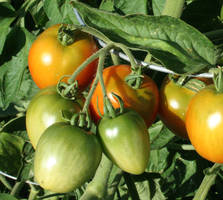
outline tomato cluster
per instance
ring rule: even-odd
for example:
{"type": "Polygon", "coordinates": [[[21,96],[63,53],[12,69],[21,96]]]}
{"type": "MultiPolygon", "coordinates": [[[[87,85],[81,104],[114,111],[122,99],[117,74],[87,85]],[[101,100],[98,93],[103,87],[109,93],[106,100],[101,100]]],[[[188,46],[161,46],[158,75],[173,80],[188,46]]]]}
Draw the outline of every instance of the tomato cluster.
{"type": "MultiPolygon", "coordinates": [[[[95,89],[89,102],[89,112],[97,127],[97,133],[93,133],[80,126],[76,123],[72,123],[72,117],[77,116],[83,111],[85,100],[79,97],[74,100],[61,95],[60,89],[61,77],[68,75],[72,75],[83,62],[97,50],[96,44],[91,36],[80,31],[75,31],[73,43],[64,45],[57,39],[61,25],[56,25],[47,29],[37,37],[30,49],[29,54],[29,66],[30,72],[34,81],[41,90],[34,96],[29,105],[27,110],[26,121],[27,132],[31,143],[35,149],[34,168],[35,180],[45,189],[55,192],[69,192],[79,187],[84,183],[90,180],[94,175],[102,157],[102,152],[114,163],[124,171],[134,174],[140,174],[144,172],[148,164],[150,151],[150,142],[147,128],[155,121],[158,110],[159,94],[157,85],[149,76],[143,75],[142,83],[140,89],[132,89],[124,79],[131,74],[131,66],[127,65],[116,65],[107,67],[103,70],[102,74],[108,98],[116,115],[112,116],[104,114],[104,93],[102,92],[100,83],[97,84],[95,89]],[[123,102],[125,106],[121,109],[119,104],[119,97],[123,102]],[[102,119],[99,115],[103,115],[102,119]]],[[[94,81],[97,68],[97,59],[89,64],[77,75],[75,80],[78,84],[78,90],[81,91],[91,85],[94,81]]],[[[63,79],[64,84],[69,86],[69,79],[63,79]]]]}
{"type": "MultiPolygon", "coordinates": [[[[80,31],[74,31],[74,41],[70,44],[61,44],[57,37],[61,26],[56,25],[44,31],[33,44],[29,53],[29,68],[34,81],[41,89],[32,99],[27,109],[26,122],[28,136],[35,150],[34,168],[35,180],[45,189],[55,192],[69,192],[79,187],[93,177],[99,165],[103,153],[115,164],[123,170],[132,174],[140,174],[145,171],[149,161],[150,149],[150,140],[148,129],[153,122],[159,117],[170,130],[177,135],[190,140],[200,155],[214,162],[223,162],[223,148],[219,146],[222,140],[221,134],[223,114],[221,107],[221,95],[216,93],[212,87],[202,90],[194,90],[175,83],[173,79],[166,77],[159,90],[155,82],[147,75],[140,76],[142,81],[140,87],[136,89],[129,85],[125,78],[132,74],[132,67],[128,65],[115,65],[104,68],[102,72],[103,82],[97,82],[97,59],[89,64],[75,77],[80,91],[88,87],[93,90],[90,102],[79,97],[73,100],[62,97],[58,92],[58,81],[65,75],[72,75],[85,60],[97,51],[97,47],[92,37],[80,31]],[[77,120],[72,121],[73,117],[84,111],[86,101],[89,105],[87,112],[91,117],[97,127],[97,132],[93,133],[79,126],[77,120]],[[213,151],[216,145],[220,151],[213,151]],[[110,103],[108,108],[105,99],[110,103]],[[210,108],[204,111],[203,107],[210,108]],[[214,105],[210,107],[210,101],[214,105]]],[[[200,81],[206,85],[211,83],[206,79],[201,79],[200,81]]],[[[62,79],[67,83],[68,79],[62,79]]]]}

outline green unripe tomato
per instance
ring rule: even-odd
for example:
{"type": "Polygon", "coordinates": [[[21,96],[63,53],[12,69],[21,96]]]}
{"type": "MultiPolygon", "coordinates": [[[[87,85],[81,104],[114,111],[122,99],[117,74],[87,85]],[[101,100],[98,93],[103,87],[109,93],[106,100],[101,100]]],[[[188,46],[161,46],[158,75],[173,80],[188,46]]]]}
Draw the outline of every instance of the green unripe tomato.
{"type": "Polygon", "coordinates": [[[149,160],[150,148],[149,135],[146,124],[141,116],[136,112],[132,110],[126,110],[125,112],[119,115],[115,118],[103,117],[99,124],[98,128],[98,132],[100,137],[103,148],[107,156],[119,167],[123,170],[129,173],[134,174],[140,174],[144,172],[147,166],[149,160]]]}
{"type": "Polygon", "coordinates": [[[70,192],[74,190],[79,187],[94,176],[96,170],[101,160],[102,152],[100,144],[94,134],[90,134],[83,130],[77,127],[62,122],[54,124],[48,128],[46,130],[41,136],[36,149],[34,160],[34,174],[35,180],[45,189],[54,192],[63,193],[70,192]]]}
{"type": "Polygon", "coordinates": [[[63,117],[63,112],[70,115],[80,111],[83,103],[81,100],[78,102],[74,102],[70,100],[67,100],[63,98],[57,93],[56,88],[57,87],[52,86],[54,87],[49,87],[41,90],[34,96],[29,105],[27,110],[26,117],[26,127],[29,138],[34,148],[36,148],[36,146],[40,137],[45,130],[47,128],[51,125],[57,122],[64,122],[65,120],[63,117]]]}

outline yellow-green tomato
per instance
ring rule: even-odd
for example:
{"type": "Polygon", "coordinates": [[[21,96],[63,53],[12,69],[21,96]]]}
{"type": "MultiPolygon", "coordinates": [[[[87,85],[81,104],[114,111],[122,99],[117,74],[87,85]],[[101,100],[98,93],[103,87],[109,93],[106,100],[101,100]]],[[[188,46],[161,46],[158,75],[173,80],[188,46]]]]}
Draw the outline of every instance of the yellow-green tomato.
{"type": "Polygon", "coordinates": [[[55,86],[51,86],[53,87],[48,87],[41,90],[34,96],[29,105],[27,110],[26,117],[26,127],[29,138],[34,148],[36,148],[36,146],[40,137],[45,130],[47,128],[51,125],[57,122],[64,122],[65,120],[63,116],[63,112],[67,115],[72,115],[72,114],[77,112],[81,109],[83,102],[79,101],[74,102],[70,100],[65,99],[58,94],[55,86]]]}
{"type": "Polygon", "coordinates": [[[86,182],[90,180],[94,175],[97,168],[101,160],[102,152],[100,144],[94,134],[90,134],[76,126],[72,126],[63,122],[59,122],[54,124],[48,128],[46,130],[41,136],[36,149],[34,160],[34,174],[35,180],[39,183],[41,187],[45,189],[53,192],[62,193],[70,192],[76,189],[86,182]]]}
{"type": "Polygon", "coordinates": [[[100,137],[103,148],[107,156],[119,167],[123,170],[129,173],[134,174],[140,174],[144,172],[148,164],[150,151],[149,133],[148,132],[147,127],[143,119],[136,111],[132,110],[128,110],[114,118],[103,117],[99,124],[98,128],[98,132],[100,137]]]}
{"type": "MultiPolygon", "coordinates": [[[[189,103],[194,95],[199,91],[197,88],[197,91],[181,86],[176,83],[167,76],[166,76],[161,86],[160,90],[160,94],[159,111],[158,113],[160,118],[163,122],[174,134],[183,138],[188,139],[188,136],[185,125],[185,118],[189,103]]],[[[207,78],[195,78],[193,79],[198,79],[204,83],[204,84],[208,85],[212,83],[212,80],[207,78]]]]}

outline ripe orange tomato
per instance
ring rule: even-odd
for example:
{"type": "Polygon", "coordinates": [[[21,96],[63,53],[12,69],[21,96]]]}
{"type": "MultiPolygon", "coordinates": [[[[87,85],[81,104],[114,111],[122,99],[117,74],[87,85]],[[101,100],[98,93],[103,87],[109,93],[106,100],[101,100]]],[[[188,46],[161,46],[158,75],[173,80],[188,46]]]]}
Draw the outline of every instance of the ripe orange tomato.
{"type": "MultiPolygon", "coordinates": [[[[185,117],[188,106],[189,103],[192,98],[197,92],[197,91],[189,89],[183,86],[181,86],[176,83],[167,76],[166,76],[163,81],[160,90],[160,98],[159,109],[158,113],[159,117],[163,122],[174,134],[183,138],[188,139],[188,137],[185,125],[185,117]]],[[[199,78],[199,80],[208,85],[208,84],[212,83],[212,79],[204,78],[199,78]]]]}
{"type": "MultiPolygon", "coordinates": [[[[126,108],[130,108],[134,110],[140,114],[143,118],[148,128],[154,121],[156,117],[158,109],[159,96],[159,92],[156,84],[151,78],[146,75],[144,75],[143,83],[139,89],[134,89],[129,86],[125,81],[125,77],[131,73],[131,67],[128,65],[115,65],[105,68],[103,71],[103,79],[105,84],[107,95],[110,100],[112,104],[115,108],[119,108],[119,103],[117,99],[111,94],[114,93],[121,97],[123,101],[126,108]]],[[[100,83],[98,83],[92,97],[90,104],[90,110],[92,115],[96,122],[100,119],[100,116],[97,107],[98,103],[99,110],[103,115],[103,108],[104,107],[103,100],[103,96],[102,89],[100,83]]]]}
{"type": "Polygon", "coordinates": [[[216,90],[213,84],[197,93],[192,99],[189,104],[188,109],[186,115],[186,127],[188,134],[190,140],[195,149],[198,153],[200,155],[204,158],[210,161],[218,163],[223,163],[223,136],[222,132],[223,130],[223,94],[216,91],[216,90]]]}
{"type": "MultiPolygon", "coordinates": [[[[78,32],[75,36],[75,42],[71,44],[66,46],[61,44],[61,43],[57,38],[58,31],[61,24],[57,24],[47,29],[39,35],[32,45],[29,52],[28,61],[29,68],[32,78],[39,88],[44,88],[48,86],[56,85],[61,77],[64,75],[70,75],[90,56],[97,51],[97,47],[95,42],[91,36],[87,34],[82,32],[78,32]]],[[[77,78],[80,89],[84,89],[90,82],[94,75],[96,71],[97,65],[97,59],[91,63],[79,74],[77,78]]]]}

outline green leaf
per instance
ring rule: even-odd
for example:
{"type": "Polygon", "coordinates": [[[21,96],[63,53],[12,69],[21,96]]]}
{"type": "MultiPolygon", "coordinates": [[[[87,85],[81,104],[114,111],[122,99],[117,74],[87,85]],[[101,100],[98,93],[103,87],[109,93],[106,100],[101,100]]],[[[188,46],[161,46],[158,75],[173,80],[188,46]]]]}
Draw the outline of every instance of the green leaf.
{"type": "Polygon", "coordinates": [[[113,200],[119,184],[123,174],[123,172],[120,168],[115,165],[113,165],[112,170],[109,177],[107,189],[107,193],[106,200],[113,200]]]}
{"type": "Polygon", "coordinates": [[[65,3],[62,5],[61,10],[62,15],[63,19],[63,23],[72,24],[72,23],[75,24],[79,24],[78,22],[75,14],[73,8],[70,3],[70,0],[65,0],[65,3]]]}
{"type": "Polygon", "coordinates": [[[9,5],[11,4],[5,3],[0,3],[0,25],[1,29],[0,34],[0,53],[1,55],[4,46],[7,35],[10,29],[10,25],[15,18],[14,10],[12,6],[9,5]]]}
{"type": "Polygon", "coordinates": [[[166,128],[161,121],[159,121],[155,123],[149,128],[150,142],[150,146],[151,150],[157,150],[162,148],[168,144],[175,136],[168,128],[166,128]]]}
{"type": "Polygon", "coordinates": [[[8,173],[11,175],[16,175],[21,166],[22,163],[21,162],[22,156],[21,156],[24,143],[23,139],[19,137],[5,132],[1,132],[0,135],[0,164],[1,162],[0,169],[2,171],[8,173]]]}
{"type": "Polygon", "coordinates": [[[62,23],[62,16],[60,12],[59,5],[59,4],[58,0],[57,0],[52,3],[52,1],[50,0],[45,0],[44,3],[44,8],[45,12],[47,15],[50,21],[50,25],[56,24],[58,23],[62,23]]]}
{"type": "Polygon", "coordinates": [[[48,16],[49,20],[47,24],[48,27],[59,23],[69,23],[78,24],[78,22],[75,15],[72,7],[69,0],[64,0],[60,1],[58,0],[54,1],[54,3],[53,4],[51,0],[45,0],[44,3],[43,7],[47,16],[48,16]]]}
{"type": "Polygon", "coordinates": [[[167,166],[168,168],[168,162],[169,152],[167,148],[163,148],[159,150],[151,150],[150,154],[150,158],[148,166],[146,170],[147,172],[162,173],[164,172],[162,171],[164,171],[167,166]]]}
{"type": "Polygon", "coordinates": [[[19,200],[13,196],[9,194],[4,193],[0,193],[0,199],[3,200],[19,200]]]}
{"type": "Polygon", "coordinates": [[[99,8],[102,10],[108,11],[112,11],[110,12],[114,11],[114,0],[102,0],[99,8]]]}
{"type": "Polygon", "coordinates": [[[119,11],[117,12],[124,15],[131,14],[137,14],[135,13],[147,14],[147,6],[148,0],[139,0],[135,1],[123,0],[115,0],[114,3],[115,3],[114,6],[116,11],[119,11]]]}
{"type": "Polygon", "coordinates": [[[18,33],[18,35],[22,36],[20,39],[20,45],[22,46],[20,50],[17,54],[17,55],[12,57],[10,61],[3,64],[0,69],[0,107],[4,110],[12,103],[18,100],[17,97],[22,95],[19,94],[23,80],[26,69],[27,71],[28,59],[28,55],[29,49],[34,39],[34,36],[25,29],[23,28],[15,28],[15,30],[14,34],[18,33]]]}
{"type": "Polygon", "coordinates": [[[215,47],[209,39],[193,27],[178,19],[168,16],[152,16],[137,14],[139,15],[128,15],[124,17],[119,15],[108,12],[98,10],[98,9],[88,7],[82,3],[74,1],[73,4],[75,8],[77,8],[86,24],[99,30],[112,40],[116,42],[121,42],[133,49],[138,49],[148,51],[166,67],[180,74],[189,74],[197,72],[203,69],[212,67],[216,64],[218,53],[215,47]]]}
{"type": "Polygon", "coordinates": [[[48,20],[48,18],[43,8],[43,3],[44,5],[43,1],[35,1],[34,3],[29,9],[30,14],[31,14],[34,21],[36,25],[40,26],[40,27],[45,25],[45,24],[48,20]]]}
{"type": "Polygon", "coordinates": [[[162,13],[166,0],[152,0],[153,15],[154,14],[156,16],[160,16],[162,13]]]}
{"type": "Polygon", "coordinates": [[[137,191],[139,195],[140,200],[146,200],[151,199],[150,196],[150,191],[149,182],[147,179],[146,181],[136,182],[135,185],[136,185],[137,191]]]}

